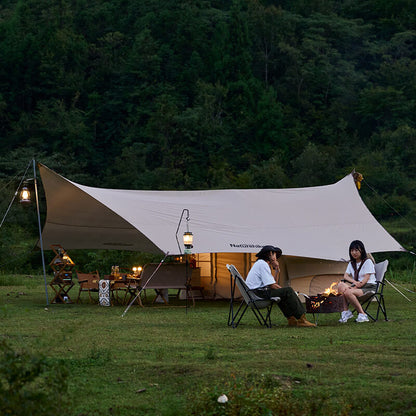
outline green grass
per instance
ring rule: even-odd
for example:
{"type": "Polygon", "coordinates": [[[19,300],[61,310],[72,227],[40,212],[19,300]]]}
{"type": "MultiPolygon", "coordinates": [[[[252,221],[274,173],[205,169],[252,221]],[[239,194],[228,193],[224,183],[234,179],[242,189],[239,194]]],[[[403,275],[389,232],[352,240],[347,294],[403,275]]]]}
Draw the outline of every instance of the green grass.
{"type": "MultiPolygon", "coordinates": [[[[415,294],[406,292],[413,302],[408,302],[390,286],[386,287],[385,294],[389,320],[362,324],[338,324],[338,314],[321,314],[317,328],[289,328],[277,307],[273,314],[274,327],[270,329],[260,327],[251,313],[246,315],[237,330],[227,327],[228,301],[197,301],[195,308],[183,308],[184,302],[176,301],[169,306],[153,306],[148,303],[144,309],[134,305],[122,319],[124,306],[103,307],[85,302],[81,304],[46,306],[43,277],[0,276],[0,337],[16,350],[24,350],[35,356],[45,355],[50,365],[64,367],[69,371],[67,396],[71,405],[64,413],[71,415],[134,415],[241,414],[406,415],[416,415],[416,355],[415,294]],[[224,393],[231,399],[226,405],[219,405],[215,398],[224,393]],[[274,402],[281,410],[262,411],[262,402],[269,410],[274,402]]],[[[406,287],[415,289],[407,282],[406,287]]]]}

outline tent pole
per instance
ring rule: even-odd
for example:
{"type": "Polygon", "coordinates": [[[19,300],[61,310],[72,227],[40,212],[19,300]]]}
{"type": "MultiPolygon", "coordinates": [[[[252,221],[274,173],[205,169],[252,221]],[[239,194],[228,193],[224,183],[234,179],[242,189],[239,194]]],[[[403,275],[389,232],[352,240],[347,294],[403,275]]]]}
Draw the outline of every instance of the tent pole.
{"type": "Polygon", "coordinates": [[[41,254],[45,287],[46,305],[49,305],[47,286],[46,273],[43,244],[40,215],[39,205],[38,190],[37,186],[36,169],[36,163],[34,158],[33,160],[33,166],[34,180],[35,196],[36,200],[37,216],[38,221],[39,237],[40,244],[41,250],[41,254]]]}
{"type": "Polygon", "coordinates": [[[388,283],[399,293],[407,300],[410,302],[412,302],[412,300],[410,299],[405,295],[394,285],[389,281],[386,279],[385,279],[387,283],[388,283]]]}
{"type": "Polygon", "coordinates": [[[138,293],[130,303],[125,310],[121,316],[123,318],[126,314],[127,312],[136,300],[141,294],[141,293],[146,287],[146,286],[150,281],[156,273],[169,254],[167,251],[164,257],[160,262],[152,274],[141,289],[140,289],[138,293]]]}
{"type": "MultiPolygon", "coordinates": [[[[189,275],[188,273],[189,259],[190,249],[193,247],[192,244],[186,244],[184,239],[185,247],[184,253],[185,259],[185,279],[187,287],[185,295],[186,303],[186,313],[187,315],[188,307],[188,291],[189,293],[188,282],[189,275]]],[[[189,232],[189,226],[188,224],[190,219],[189,216],[189,209],[186,208],[182,210],[182,211],[179,222],[177,227],[175,236],[177,242],[180,255],[182,255],[182,253],[178,238],[178,234],[181,223],[185,212],[186,212],[187,216],[186,217],[186,228],[187,232],[183,235],[185,236],[185,234],[189,234],[192,239],[192,233],[189,232]]]]}
{"type": "Polygon", "coordinates": [[[185,276],[187,288],[185,291],[186,292],[185,296],[186,300],[186,307],[185,311],[187,315],[188,307],[188,277],[189,279],[188,272],[189,262],[188,258],[189,254],[188,255],[187,250],[185,250],[185,276]]]}

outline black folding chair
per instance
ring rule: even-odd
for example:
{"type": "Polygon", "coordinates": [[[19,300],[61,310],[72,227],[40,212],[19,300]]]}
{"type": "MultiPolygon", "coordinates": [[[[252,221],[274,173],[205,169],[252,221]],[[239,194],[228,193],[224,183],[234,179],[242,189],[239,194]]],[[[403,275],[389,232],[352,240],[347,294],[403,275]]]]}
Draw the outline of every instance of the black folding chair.
{"type": "Polygon", "coordinates": [[[276,297],[269,299],[260,298],[255,294],[253,290],[249,289],[245,282],[234,265],[228,265],[226,266],[230,273],[231,294],[229,315],[228,318],[228,326],[235,328],[238,326],[245,313],[248,308],[252,310],[257,319],[260,324],[270,328],[272,326],[271,321],[271,311],[274,304],[280,302],[280,298],[276,297]],[[243,298],[236,312],[234,311],[235,291],[236,287],[238,288],[243,298]],[[264,315],[261,310],[266,310],[264,315]]]}

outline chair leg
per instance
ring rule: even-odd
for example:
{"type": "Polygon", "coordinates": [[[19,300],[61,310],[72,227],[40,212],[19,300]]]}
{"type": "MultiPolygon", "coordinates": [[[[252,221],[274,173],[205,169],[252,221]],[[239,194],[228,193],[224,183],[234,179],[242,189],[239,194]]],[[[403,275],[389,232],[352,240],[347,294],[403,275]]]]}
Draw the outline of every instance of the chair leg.
{"type": "Polygon", "coordinates": [[[383,314],[386,322],[387,320],[388,322],[387,314],[384,301],[384,297],[385,296],[381,295],[379,301],[379,303],[377,311],[377,320],[379,315],[380,309],[383,314]]]}
{"type": "Polygon", "coordinates": [[[270,328],[272,327],[271,318],[271,312],[273,304],[271,304],[270,307],[267,308],[267,313],[265,319],[265,323],[266,327],[270,328]]]}
{"type": "Polygon", "coordinates": [[[248,307],[248,305],[243,301],[242,301],[239,306],[239,307],[237,311],[231,318],[231,322],[230,326],[231,326],[234,328],[236,328],[239,324],[246,311],[248,307]],[[243,310],[243,306],[245,306],[244,308],[243,310]]]}
{"type": "Polygon", "coordinates": [[[263,317],[263,316],[256,305],[253,302],[252,307],[252,309],[258,321],[261,325],[265,325],[266,327],[271,328],[271,311],[273,304],[267,307],[267,312],[266,317],[263,317]]]}
{"type": "MultiPolygon", "coordinates": [[[[377,321],[377,319],[378,313],[376,317],[374,317],[368,310],[375,297],[374,294],[372,297],[365,302],[362,306],[365,314],[373,321],[377,321]]],[[[378,300],[377,301],[378,303],[378,300]]]]}
{"type": "Polygon", "coordinates": [[[384,300],[384,296],[379,294],[374,294],[370,299],[366,301],[364,309],[364,311],[374,322],[378,320],[380,312],[380,311],[384,314],[385,321],[388,321],[384,300]],[[374,298],[377,305],[377,310],[374,317],[368,310],[370,306],[373,301],[374,298]]]}
{"type": "Polygon", "coordinates": [[[233,315],[234,310],[233,299],[231,298],[230,302],[228,318],[228,323],[227,321],[228,326],[232,326],[233,319],[234,313],[233,315]]]}
{"type": "Polygon", "coordinates": [[[254,303],[249,305],[244,301],[242,301],[239,306],[236,312],[234,314],[234,307],[232,303],[230,303],[230,306],[228,320],[228,326],[235,328],[238,326],[245,313],[249,306],[253,312],[256,318],[260,325],[265,326],[268,328],[272,328],[271,317],[271,313],[273,304],[272,304],[266,308],[267,312],[265,316],[261,313],[257,306],[254,303]]]}

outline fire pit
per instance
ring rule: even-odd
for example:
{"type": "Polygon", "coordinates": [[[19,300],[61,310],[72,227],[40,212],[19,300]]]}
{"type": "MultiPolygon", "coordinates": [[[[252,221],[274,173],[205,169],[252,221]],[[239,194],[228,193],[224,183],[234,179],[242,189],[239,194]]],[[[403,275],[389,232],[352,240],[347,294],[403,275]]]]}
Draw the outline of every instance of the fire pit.
{"type": "MultiPolygon", "coordinates": [[[[305,299],[306,313],[312,313],[315,319],[315,313],[328,313],[341,312],[347,309],[348,304],[344,296],[338,293],[337,288],[338,282],[333,282],[330,287],[326,289],[323,293],[316,296],[310,296],[304,295],[305,299]]],[[[316,321],[317,324],[317,318],[316,321]]]]}
{"type": "Polygon", "coordinates": [[[313,314],[318,313],[329,313],[340,312],[346,309],[347,303],[345,297],[342,295],[332,295],[334,294],[326,295],[318,294],[317,296],[313,296],[305,297],[306,303],[306,311],[313,314]]]}

